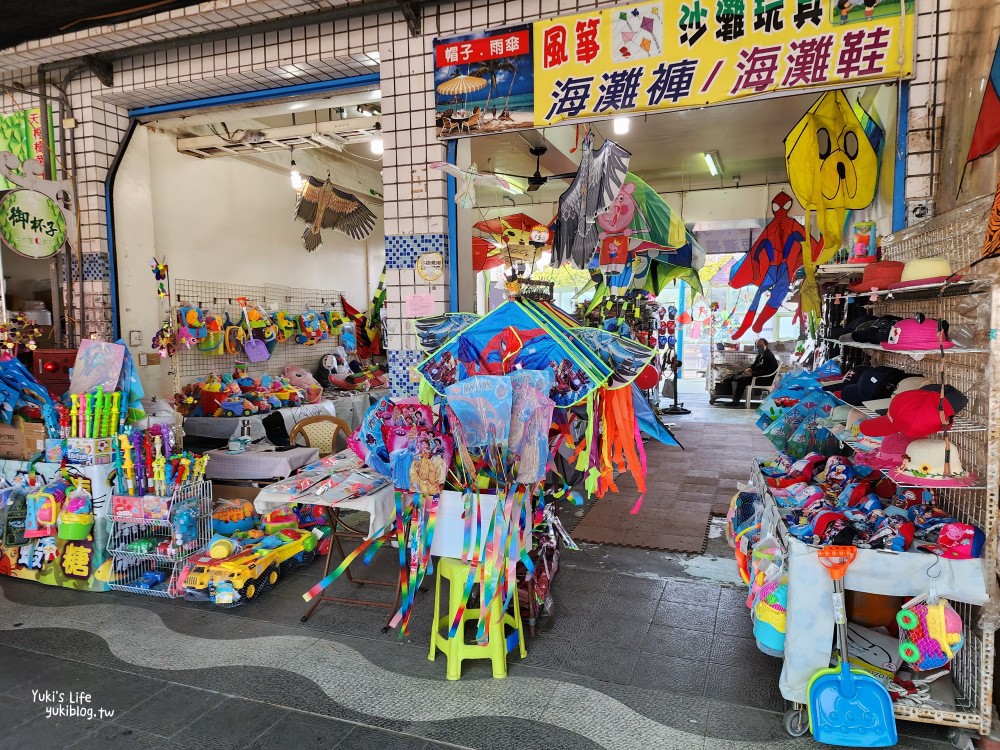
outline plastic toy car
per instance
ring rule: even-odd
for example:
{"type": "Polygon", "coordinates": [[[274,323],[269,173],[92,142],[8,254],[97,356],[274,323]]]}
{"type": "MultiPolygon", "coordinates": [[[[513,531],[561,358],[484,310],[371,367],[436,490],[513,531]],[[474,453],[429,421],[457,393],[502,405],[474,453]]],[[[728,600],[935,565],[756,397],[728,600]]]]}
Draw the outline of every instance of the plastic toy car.
{"type": "Polygon", "coordinates": [[[138,588],[147,590],[155,588],[167,580],[167,576],[165,572],[157,570],[152,570],[145,573],[143,577],[136,584],[138,588]]]}
{"type": "Polygon", "coordinates": [[[251,601],[264,589],[277,583],[281,575],[294,568],[310,563],[315,558],[318,540],[312,533],[298,529],[287,528],[265,537],[251,545],[244,546],[238,553],[223,559],[215,559],[208,555],[201,555],[193,559],[183,584],[185,598],[197,600],[215,600],[214,592],[224,583],[230,583],[242,600],[251,601]]]}
{"type": "Polygon", "coordinates": [[[125,551],[140,554],[152,554],[157,546],[157,540],[150,538],[141,538],[125,545],[123,549],[125,551]]]}
{"type": "Polygon", "coordinates": [[[250,401],[240,398],[230,398],[221,402],[215,413],[215,417],[238,417],[256,413],[257,409],[250,401]]]}

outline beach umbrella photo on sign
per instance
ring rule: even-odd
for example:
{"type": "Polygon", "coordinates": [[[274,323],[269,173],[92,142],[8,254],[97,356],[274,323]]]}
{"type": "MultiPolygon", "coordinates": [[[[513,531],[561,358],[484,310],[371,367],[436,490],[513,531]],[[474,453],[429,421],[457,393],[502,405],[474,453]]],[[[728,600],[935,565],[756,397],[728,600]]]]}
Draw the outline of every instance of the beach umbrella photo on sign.
{"type": "Polygon", "coordinates": [[[460,74],[455,77],[437,86],[438,93],[449,95],[458,95],[471,93],[482,89],[487,86],[487,81],[483,78],[466,74],[460,74]]]}
{"type": "Polygon", "coordinates": [[[467,105],[468,98],[468,94],[479,91],[488,85],[486,79],[480,77],[467,74],[460,74],[440,84],[436,87],[436,91],[440,94],[448,96],[454,96],[457,102],[459,96],[464,96],[464,101],[467,105]]]}

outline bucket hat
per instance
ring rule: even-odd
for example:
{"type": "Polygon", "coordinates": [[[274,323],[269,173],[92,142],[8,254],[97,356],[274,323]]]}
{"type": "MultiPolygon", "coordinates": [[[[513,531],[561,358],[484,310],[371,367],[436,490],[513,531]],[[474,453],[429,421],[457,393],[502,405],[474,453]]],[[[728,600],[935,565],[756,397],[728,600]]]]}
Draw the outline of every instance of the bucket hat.
{"type": "Polygon", "coordinates": [[[848,285],[848,291],[861,293],[889,289],[891,285],[900,282],[904,267],[904,263],[897,261],[876,261],[868,264],[865,268],[861,279],[848,285]]]}
{"type": "Polygon", "coordinates": [[[944,465],[945,453],[945,441],[941,439],[921,439],[911,442],[906,451],[903,464],[897,469],[889,473],[889,477],[898,483],[937,488],[969,486],[977,480],[977,476],[964,470],[958,451],[952,446],[949,455],[950,472],[946,474],[944,465]]]}
{"type": "Polygon", "coordinates": [[[954,346],[953,342],[945,338],[941,341],[938,335],[939,320],[931,318],[921,321],[910,319],[900,320],[893,326],[887,339],[880,345],[887,350],[896,350],[931,351],[940,348],[949,349],[954,346]]]}
{"type": "Polygon", "coordinates": [[[949,422],[954,415],[966,407],[968,401],[964,394],[951,386],[944,386],[944,400],[942,404],[940,386],[933,385],[902,393],[892,399],[886,415],[864,421],[859,426],[860,431],[866,435],[875,437],[900,432],[911,438],[924,438],[942,430],[941,411],[949,422]]]}
{"type": "Polygon", "coordinates": [[[947,280],[955,281],[960,280],[960,276],[953,276],[951,265],[948,259],[942,256],[933,256],[928,258],[910,260],[906,262],[899,280],[889,286],[889,289],[904,289],[910,287],[942,283],[947,280]]]}

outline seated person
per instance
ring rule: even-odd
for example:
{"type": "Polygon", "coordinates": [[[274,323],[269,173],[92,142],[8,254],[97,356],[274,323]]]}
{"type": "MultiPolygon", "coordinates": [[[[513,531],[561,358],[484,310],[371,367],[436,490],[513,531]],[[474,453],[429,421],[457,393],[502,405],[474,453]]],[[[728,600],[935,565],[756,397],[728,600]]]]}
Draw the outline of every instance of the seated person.
{"type": "Polygon", "coordinates": [[[739,407],[745,391],[753,378],[761,378],[757,384],[762,385],[770,384],[778,367],[778,362],[775,356],[770,350],[766,339],[761,338],[756,341],[757,355],[750,367],[738,373],[733,374],[723,379],[716,387],[716,396],[727,396],[732,395],[732,401],[728,406],[739,407]]]}

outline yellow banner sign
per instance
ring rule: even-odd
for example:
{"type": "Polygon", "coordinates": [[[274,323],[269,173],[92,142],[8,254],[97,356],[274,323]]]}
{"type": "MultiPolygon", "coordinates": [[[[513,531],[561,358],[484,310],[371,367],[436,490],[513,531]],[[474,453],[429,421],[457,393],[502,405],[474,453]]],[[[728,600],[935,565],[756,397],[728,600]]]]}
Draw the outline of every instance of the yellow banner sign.
{"type": "Polygon", "coordinates": [[[543,21],[533,24],[535,126],[546,126],[565,120],[613,116],[618,114],[704,106],[744,98],[760,98],[793,91],[869,84],[913,75],[913,0],[680,0],[629,5],[543,21]]]}

